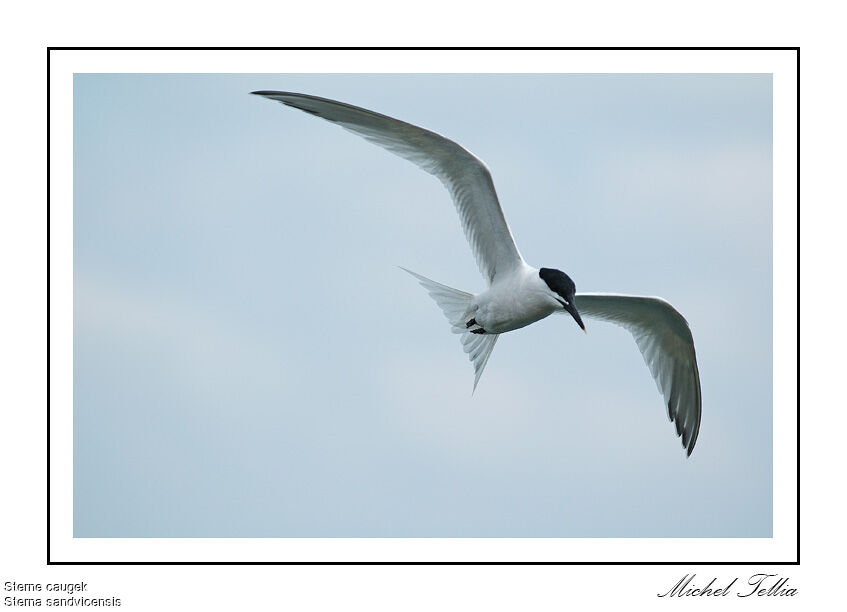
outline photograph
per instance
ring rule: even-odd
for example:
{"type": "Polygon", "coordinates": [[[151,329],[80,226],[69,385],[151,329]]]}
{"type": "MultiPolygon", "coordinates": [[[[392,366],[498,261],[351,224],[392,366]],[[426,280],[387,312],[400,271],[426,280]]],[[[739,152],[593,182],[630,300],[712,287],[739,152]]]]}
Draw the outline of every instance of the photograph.
{"type": "Polygon", "coordinates": [[[563,559],[569,538],[774,538],[774,76],[765,72],[408,72],[162,72],[81,70],[72,75],[72,273],[73,277],[72,534],[74,540],[149,538],[486,539],[561,538],[563,559]]]}

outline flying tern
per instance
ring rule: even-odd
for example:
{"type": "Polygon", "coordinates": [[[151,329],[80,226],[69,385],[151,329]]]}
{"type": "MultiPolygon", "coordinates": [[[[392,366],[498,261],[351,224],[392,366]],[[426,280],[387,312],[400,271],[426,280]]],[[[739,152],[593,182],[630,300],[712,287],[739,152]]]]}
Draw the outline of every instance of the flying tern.
{"type": "Polygon", "coordinates": [[[257,91],[252,93],[303,111],[331,122],[415,164],[441,181],[451,195],[480,270],[489,286],[485,291],[475,294],[451,288],[408,270],[428,292],[442,310],[469,356],[475,371],[474,390],[500,334],[524,327],[555,313],[568,313],[580,328],[586,331],[581,316],[615,323],[631,333],[664,399],[669,419],[674,423],[687,455],[691,454],[697,439],[701,417],[701,391],[693,338],[686,319],[664,299],[653,297],[599,293],[576,293],[574,282],[566,273],[554,268],[534,268],[526,263],[519,252],[505,219],[488,169],[483,162],[458,144],[436,133],[378,113],[344,103],[309,95],[277,91],[257,91]]]}

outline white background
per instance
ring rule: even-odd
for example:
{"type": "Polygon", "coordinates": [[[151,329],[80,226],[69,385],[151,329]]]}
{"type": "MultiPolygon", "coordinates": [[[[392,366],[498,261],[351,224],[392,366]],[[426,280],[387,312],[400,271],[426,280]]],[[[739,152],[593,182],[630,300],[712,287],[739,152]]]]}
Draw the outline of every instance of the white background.
{"type": "MultiPolygon", "coordinates": [[[[655,594],[669,589],[683,573],[698,572],[699,577],[746,577],[761,571],[790,576],[804,606],[834,598],[836,567],[825,550],[838,551],[840,505],[826,496],[839,487],[839,445],[821,437],[841,430],[839,400],[823,382],[839,380],[826,359],[839,338],[819,324],[838,320],[819,299],[803,302],[814,315],[804,327],[806,338],[818,338],[803,355],[805,370],[816,374],[804,381],[803,406],[814,408],[816,419],[806,418],[803,436],[803,564],[799,567],[593,567],[589,566],[533,567],[380,567],[46,567],[45,502],[46,236],[44,167],[46,134],[45,65],[46,45],[316,45],[320,44],[525,45],[804,45],[804,228],[804,296],[821,295],[823,278],[830,291],[840,291],[838,278],[826,268],[837,261],[839,218],[825,217],[843,195],[822,179],[838,176],[836,147],[843,135],[843,119],[833,111],[840,98],[828,89],[842,81],[833,66],[836,39],[834,16],[817,13],[777,15],[768,7],[746,13],[734,2],[729,13],[713,3],[708,14],[684,14],[677,9],[608,7],[591,16],[585,6],[548,11],[522,4],[523,13],[498,17],[483,5],[467,10],[430,3],[420,14],[408,13],[395,30],[378,6],[369,12],[359,4],[340,10],[313,9],[322,20],[310,29],[304,8],[272,7],[252,10],[246,2],[220,13],[209,3],[178,9],[170,3],[164,13],[148,2],[139,13],[123,5],[120,15],[106,5],[78,3],[53,10],[47,4],[29,13],[7,15],[4,28],[4,112],[5,124],[2,259],[4,268],[2,401],[3,528],[2,581],[51,582],[90,581],[90,595],[122,597],[125,609],[246,608],[358,609],[511,608],[558,609],[575,605],[624,604],[640,608],[655,605],[655,594]],[[344,10],[366,16],[365,23],[355,28],[344,10]],[[650,17],[637,24],[636,15],[650,17]]],[[[796,302],[794,270],[778,249],[792,247],[791,234],[775,237],[775,326],[792,324],[779,316],[779,306],[796,302]]],[[[781,479],[792,481],[791,467],[775,457],[775,492],[781,479]]],[[[210,541],[198,556],[218,558],[230,543],[210,541]]],[[[710,604],[781,605],[773,601],[726,599],[710,604]]],[[[53,409],[69,409],[70,396],[62,397],[53,389],[53,409]]],[[[69,377],[71,363],[55,360],[53,373],[69,377]]],[[[586,545],[605,547],[611,544],[599,540],[586,545]]],[[[60,276],[61,266],[54,262],[53,275],[60,276]]],[[[792,373],[778,370],[775,381],[792,373]]],[[[775,158],[781,144],[775,138],[775,158]]]]}

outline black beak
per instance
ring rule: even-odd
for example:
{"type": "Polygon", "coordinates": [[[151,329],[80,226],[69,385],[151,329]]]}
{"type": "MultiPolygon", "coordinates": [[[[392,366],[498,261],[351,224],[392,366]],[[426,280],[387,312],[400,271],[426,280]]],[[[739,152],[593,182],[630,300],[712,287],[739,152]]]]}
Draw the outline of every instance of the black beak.
{"type": "Polygon", "coordinates": [[[579,314],[572,301],[564,305],[564,309],[568,311],[572,316],[581,329],[585,332],[585,327],[579,314]]]}

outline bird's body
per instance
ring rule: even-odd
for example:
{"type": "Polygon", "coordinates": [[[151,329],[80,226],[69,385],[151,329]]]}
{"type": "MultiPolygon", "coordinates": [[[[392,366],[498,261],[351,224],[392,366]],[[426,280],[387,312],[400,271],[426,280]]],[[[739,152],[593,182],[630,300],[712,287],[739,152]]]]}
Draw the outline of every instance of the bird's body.
{"type": "Polygon", "coordinates": [[[620,325],[631,332],[665,400],[668,416],[674,423],[688,454],[692,452],[699,430],[701,410],[700,384],[693,341],[687,322],[670,304],[660,298],[606,294],[576,294],[575,285],[567,274],[554,268],[534,268],[524,261],[517,248],[500,206],[489,170],[483,162],[453,141],[428,130],[355,106],[310,95],[273,91],[259,91],[254,93],[330,121],[412,162],[441,181],[452,196],[464,231],[488,288],[477,294],[457,290],[410,271],[442,309],[454,333],[460,334],[462,344],[475,369],[475,389],[499,335],[522,328],[555,313],[568,313],[585,332],[580,314],[620,325]]]}
{"type": "Polygon", "coordinates": [[[470,313],[481,328],[487,333],[498,334],[516,330],[536,322],[562,309],[561,305],[549,295],[549,289],[539,276],[539,270],[528,265],[524,264],[509,275],[497,280],[485,291],[474,296],[471,305],[470,313]]]}

